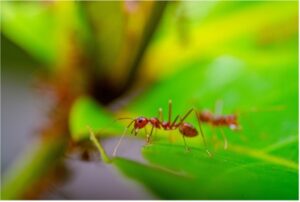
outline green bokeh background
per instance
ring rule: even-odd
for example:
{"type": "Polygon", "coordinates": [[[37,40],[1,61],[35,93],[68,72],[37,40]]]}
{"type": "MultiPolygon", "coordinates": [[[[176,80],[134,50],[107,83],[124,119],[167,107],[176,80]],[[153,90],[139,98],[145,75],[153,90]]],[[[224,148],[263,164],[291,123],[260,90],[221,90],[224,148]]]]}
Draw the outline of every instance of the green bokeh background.
{"type": "MultiPolygon", "coordinates": [[[[20,59],[22,71],[41,72],[51,78],[57,86],[63,85],[71,95],[72,99],[65,108],[58,109],[66,113],[63,123],[69,127],[58,135],[53,135],[50,141],[42,141],[37,146],[37,152],[31,152],[7,172],[2,189],[2,197],[8,199],[25,199],[32,186],[48,175],[49,167],[54,167],[68,149],[70,141],[80,146],[90,141],[87,125],[92,127],[101,139],[121,134],[127,122],[116,122],[115,118],[144,116],[149,117],[158,116],[158,108],[162,107],[166,119],[169,99],[173,100],[173,115],[184,115],[192,106],[198,110],[208,109],[214,111],[217,100],[223,103],[222,114],[237,113],[242,129],[238,132],[223,128],[229,143],[228,149],[224,151],[220,129],[203,124],[204,134],[213,157],[207,157],[200,137],[187,139],[191,151],[186,153],[179,132],[156,131],[152,144],[140,149],[147,163],[143,163],[120,157],[114,159],[112,163],[126,176],[135,180],[160,199],[298,199],[298,1],[226,1],[134,2],[1,2],[1,37],[6,43],[1,44],[1,57],[12,61],[13,56],[6,53],[8,42],[14,44],[16,50],[26,53],[26,57],[20,59]],[[35,69],[26,69],[27,62],[34,62],[35,69]]],[[[197,126],[197,120],[193,115],[186,120],[197,126]]],[[[145,132],[141,130],[137,138],[145,138],[145,132]]],[[[9,71],[21,72],[20,68],[9,71]]]]}

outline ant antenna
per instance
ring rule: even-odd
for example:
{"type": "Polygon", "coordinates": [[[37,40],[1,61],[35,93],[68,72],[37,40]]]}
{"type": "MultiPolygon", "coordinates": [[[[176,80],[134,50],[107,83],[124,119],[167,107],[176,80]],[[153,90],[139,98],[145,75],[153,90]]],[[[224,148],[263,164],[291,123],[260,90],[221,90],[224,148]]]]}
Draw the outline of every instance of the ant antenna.
{"type": "Polygon", "coordinates": [[[185,146],[186,151],[190,151],[190,149],[187,145],[186,140],[184,136],[185,135],[182,135],[185,146]]]}
{"type": "Polygon", "coordinates": [[[115,156],[116,156],[116,155],[118,148],[120,145],[122,141],[122,140],[126,133],[128,128],[126,127],[122,135],[114,149],[113,154],[111,155],[115,156]]]}
{"type": "Polygon", "coordinates": [[[134,121],[133,119],[128,126],[126,126],[124,131],[122,135],[114,149],[113,154],[113,156],[116,156],[117,151],[122,141],[122,140],[124,137],[128,129],[132,124],[134,121]]]}
{"type": "Polygon", "coordinates": [[[135,120],[133,118],[123,117],[124,118],[119,118],[115,120],[135,120]]]}
{"type": "Polygon", "coordinates": [[[183,117],[184,118],[179,118],[181,119],[179,123],[179,125],[183,123],[184,121],[188,116],[194,109],[193,108],[189,110],[183,117]]]}
{"type": "Polygon", "coordinates": [[[170,127],[172,128],[176,123],[176,122],[179,117],[179,116],[178,114],[172,123],[170,127]]]}

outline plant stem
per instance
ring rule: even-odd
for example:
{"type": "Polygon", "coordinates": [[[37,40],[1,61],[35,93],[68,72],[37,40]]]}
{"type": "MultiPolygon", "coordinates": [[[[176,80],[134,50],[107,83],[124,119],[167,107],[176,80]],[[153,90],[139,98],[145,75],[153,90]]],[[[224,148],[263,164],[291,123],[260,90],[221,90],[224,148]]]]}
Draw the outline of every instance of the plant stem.
{"type": "Polygon", "coordinates": [[[147,47],[152,38],[153,35],[158,26],[164,11],[167,4],[167,2],[165,1],[156,1],[158,2],[154,2],[153,8],[146,26],[145,27],[142,35],[143,37],[137,51],[132,63],[130,66],[129,70],[129,74],[127,79],[121,90],[121,93],[125,91],[126,89],[130,88],[134,81],[141,61],[143,57],[147,47]]]}
{"type": "Polygon", "coordinates": [[[108,156],[105,151],[102,145],[100,144],[102,143],[98,140],[97,139],[92,129],[88,126],[87,126],[90,133],[90,140],[94,143],[98,150],[102,158],[105,163],[111,163],[112,161],[108,156]]]}
{"type": "Polygon", "coordinates": [[[32,189],[32,185],[38,182],[42,177],[46,176],[48,172],[58,164],[65,149],[66,142],[64,138],[59,139],[55,138],[47,138],[46,141],[43,141],[37,145],[37,149],[33,151],[23,154],[21,159],[19,160],[10,168],[8,173],[4,176],[5,178],[3,185],[1,189],[1,199],[9,200],[14,199],[22,199],[26,193],[32,189]]]}

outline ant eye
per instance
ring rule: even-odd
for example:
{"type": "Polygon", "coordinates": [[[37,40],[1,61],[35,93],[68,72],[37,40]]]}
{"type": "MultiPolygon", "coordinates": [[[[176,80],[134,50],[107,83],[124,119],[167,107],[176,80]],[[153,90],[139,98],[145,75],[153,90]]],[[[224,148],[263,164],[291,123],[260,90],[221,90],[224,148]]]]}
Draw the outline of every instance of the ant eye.
{"type": "Polygon", "coordinates": [[[141,123],[140,124],[144,122],[145,120],[145,118],[141,117],[137,119],[137,123],[141,123]]]}

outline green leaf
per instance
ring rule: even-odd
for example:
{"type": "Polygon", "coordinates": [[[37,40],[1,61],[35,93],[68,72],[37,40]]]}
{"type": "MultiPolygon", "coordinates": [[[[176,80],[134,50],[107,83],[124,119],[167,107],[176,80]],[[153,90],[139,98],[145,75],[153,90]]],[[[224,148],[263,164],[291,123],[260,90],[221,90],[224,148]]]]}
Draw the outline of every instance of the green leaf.
{"type": "Polygon", "coordinates": [[[114,119],[112,115],[107,112],[97,103],[92,98],[83,96],[77,99],[73,105],[70,114],[69,123],[72,139],[76,141],[84,140],[89,138],[89,131],[88,126],[95,132],[102,135],[103,134],[112,133],[114,134],[120,132],[123,127],[114,119]]]}
{"type": "Polygon", "coordinates": [[[1,25],[3,26],[1,32],[3,33],[10,39],[38,59],[44,62],[52,65],[57,56],[56,54],[57,52],[56,30],[55,21],[50,8],[37,3],[13,2],[3,2],[3,7],[1,10],[1,25]]]}
{"type": "Polygon", "coordinates": [[[82,45],[82,42],[86,42],[90,40],[87,25],[86,25],[80,9],[80,4],[75,2],[53,2],[44,4],[39,2],[12,2],[4,1],[1,10],[1,22],[2,28],[1,32],[8,38],[21,48],[30,54],[34,58],[46,65],[48,65],[43,67],[54,68],[61,68],[64,66],[56,67],[60,64],[65,64],[70,56],[70,46],[80,49],[79,44],[82,45]],[[75,40],[71,37],[75,32],[76,34],[75,40]]]}
{"type": "Polygon", "coordinates": [[[161,198],[168,199],[298,199],[298,167],[297,163],[273,156],[269,154],[254,150],[240,150],[239,154],[236,150],[223,151],[217,152],[213,158],[208,157],[206,153],[202,150],[192,148],[192,152],[187,152],[181,147],[169,145],[157,144],[143,148],[143,155],[153,164],[149,165],[145,165],[134,162],[121,160],[115,161],[118,167],[128,176],[136,179],[140,181],[161,198]]]}

